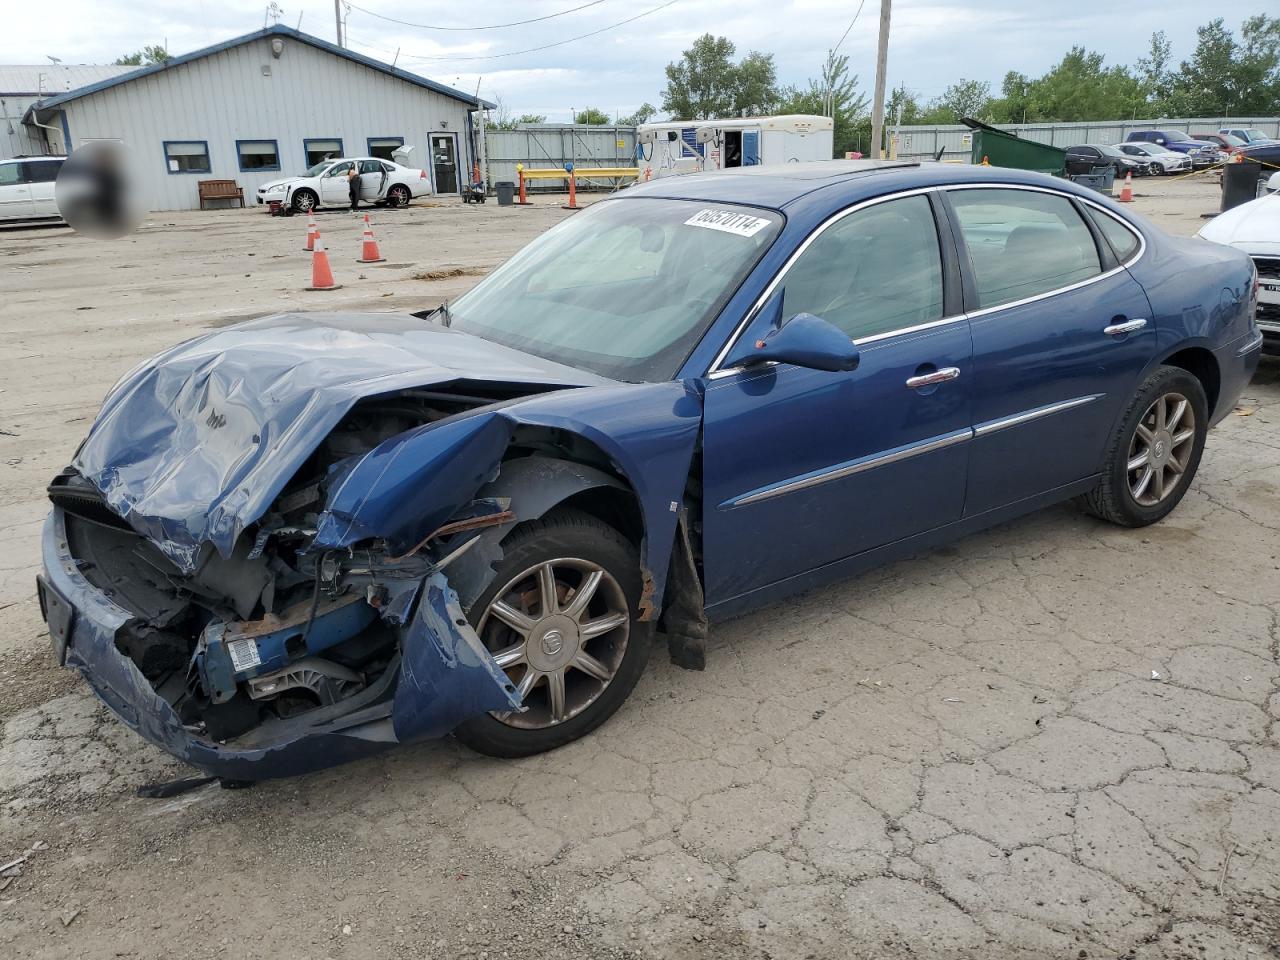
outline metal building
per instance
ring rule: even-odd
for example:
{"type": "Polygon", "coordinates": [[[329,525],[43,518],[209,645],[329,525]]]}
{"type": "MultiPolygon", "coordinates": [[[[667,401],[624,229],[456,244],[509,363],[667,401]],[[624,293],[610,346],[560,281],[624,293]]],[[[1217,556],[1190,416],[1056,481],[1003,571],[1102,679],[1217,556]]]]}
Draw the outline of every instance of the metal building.
{"type": "Polygon", "coordinates": [[[258,186],[284,175],[295,174],[330,155],[391,157],[392,151],[411,147],[407,163],[427,170],[436,193],[458,193],[476,159],[472,114],[491,105],[467,94],[282,25],[275,26],[40,100],[27,110],[22,124],[41,138],[42,150],[28,152],[60,153],[92,140],[120,140],[133,150],[149,178],[151,208],[158,210],[197,208],[200,179],[234,179],[251,203],[258,186]]]}
{"type": "Polygon", "coordinates": [[[52,64],[0,66],[0,160],[16,156],[41,155],[48,152],[43,132],[37,127],[24,125],[23,119],[28,109],[38,101],[85,85],[112,78],[131,71],[136,68],[120,65],[66,65],[52,64]]]}

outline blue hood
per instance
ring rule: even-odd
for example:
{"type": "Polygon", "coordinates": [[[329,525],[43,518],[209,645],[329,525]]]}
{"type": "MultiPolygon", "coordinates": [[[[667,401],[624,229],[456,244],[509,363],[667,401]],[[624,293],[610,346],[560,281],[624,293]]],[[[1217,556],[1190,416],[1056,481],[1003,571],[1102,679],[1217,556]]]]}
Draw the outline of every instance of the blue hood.
{"type": "Polygon", "coordinates": [[[186,572],[196,568],[202,543],[209,541],[226,557],[244,528],[259,519],[299,468],[359,399],[408,389],[444,385],[460,381],[547,387],[604,385],[612,381],[403,314],[279,314],[231,327],[179,345],[132,370],[112,389],[72,465],[101,491],[110,506],[186,572]]]}

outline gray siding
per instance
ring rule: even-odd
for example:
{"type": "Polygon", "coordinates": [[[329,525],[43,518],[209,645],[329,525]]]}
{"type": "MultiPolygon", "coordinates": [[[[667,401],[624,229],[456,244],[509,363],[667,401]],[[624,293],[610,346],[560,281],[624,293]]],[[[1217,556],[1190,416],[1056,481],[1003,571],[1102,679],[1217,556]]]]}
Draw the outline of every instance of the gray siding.
{"type": "Polygon", "coordinates": [[[443,131],[456,136],[459,181],[471,165],[467,132],[468,108],[464,103],[284,36],[281,58],[272,57],[270,37],[265,37],[65,103],[62,107],[74,147],[93,139],[121,139],[135,152],[152,185],[151,208],[158,210],[198,208],[197,180],[234,178],[243,188],[250,205],[258,185],[305,169],[304,139],[340,138],[347,155],[365,155],[368,138],[396,136],[414,148],[411,164],[431,171],[428,136],[443,131]],[[163,142],[194,140],[208,142],[211,172],[170,174],[165,161],[163,142]],[[240,171],[236,140],[277,140],[281,171],[240,171]]]}

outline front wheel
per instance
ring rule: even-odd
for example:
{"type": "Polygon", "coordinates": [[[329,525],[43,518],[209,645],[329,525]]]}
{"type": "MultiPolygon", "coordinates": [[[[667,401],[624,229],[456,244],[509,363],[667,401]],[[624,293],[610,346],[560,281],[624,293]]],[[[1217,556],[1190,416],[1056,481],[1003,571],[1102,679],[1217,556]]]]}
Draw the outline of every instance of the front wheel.
{"type": "Polygon", "coordinates": [[[522,696],[526,710],[488,714],[465,721],[455,731],[456,738],[479,753],[500,757],[520,757],[551,750],[586,735],[615,713],[637,683],[649,656],[649,625],[639,622],[640,564],[635,547],[615,529],[587,514],[565,509],[519,527],[503,544],[504,555],[493,581],[467,612],[470,620],[488,650],[522,696]]]}
{"type": "Polygon", "coordinates": [[[1206,396],[1199,380],[1184,369],[1162,366],[1150,375],[1136,393],[1109,444],[1099,486],[1082,499],[1087,510],[1099,517],[1122,526],[1137,527],[1151,524],[1167,516],[1182,499],[1194,476],[1203,453],[1209,418],[1206,396]]]}
{"type": "Polygon", "coordinates": [[[291,201],[291,208],[296,212],[301,213],[305,213],[314,209],[318,206],[318,197],[311,189],[301,189],[294,192],[291,201]]]}

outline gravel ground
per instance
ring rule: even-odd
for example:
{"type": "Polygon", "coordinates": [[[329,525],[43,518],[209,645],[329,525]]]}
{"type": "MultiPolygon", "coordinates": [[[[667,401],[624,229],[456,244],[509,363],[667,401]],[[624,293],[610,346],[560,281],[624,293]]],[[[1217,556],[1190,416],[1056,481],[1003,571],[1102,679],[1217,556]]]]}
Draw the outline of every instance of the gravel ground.
{"type": "MultiPolygon", "coordinates": [[[[134,787],[186,772],[107,715],[73,676],[52,666],[33,590],[46,481],[67,462],[107,388],[138,360],[209,327],[288,308],[418,309],[453,295],[566,213],[548,198],[529,209],[426,204],[373,217],[387,264],[358,266],[360,222],[340,213],[319,218],[342,290],[309,294],[303,221],[268,218],[257,210],[157,215],[133,238],[96,244],[57,228],[0,232],[0,774],[0,863],[28,858],[0,881],[0,955],[16,957],[796,958],[1235,958],[1280,956],[1280,748],[1280,363],[1266,362],[1238,408],[1211,436],[1196,484],[1169,520],[1136,533],[1106,526],[1064,505],[714,629],[705,673],[678,671],[658,656],[625,708],[594,736],[551,754],[511,763],[475,756],[451,741],[421,744],[336,770],[238,792],[209,787],[170,801],[137,800],[134,787]]],[[[1217,203],[1212,183],[1140,180],[1135,208],[1173,232],[1193,233],[1217,203]]]]}

